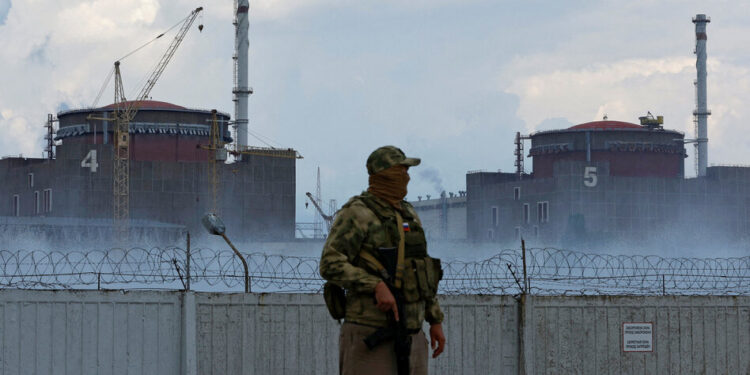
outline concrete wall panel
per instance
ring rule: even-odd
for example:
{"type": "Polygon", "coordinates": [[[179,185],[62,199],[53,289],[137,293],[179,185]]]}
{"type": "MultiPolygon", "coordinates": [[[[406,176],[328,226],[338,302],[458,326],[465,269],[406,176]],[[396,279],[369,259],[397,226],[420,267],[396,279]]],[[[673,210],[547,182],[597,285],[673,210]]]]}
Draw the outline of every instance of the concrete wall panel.
{"type": "MultiPolygon", "coordinates": [[[[0,290],[0,374],[332,374],[338,371],[338,324],[329,317],[320,295],[300,294],[234,294],[163,292],[40,291],[0,290]]],[[[750,297],[714,296],[672,297],[600,296],[526,297],[524,306],[509,296],[440,296],[440,302],[446,314],[444,327],[448,340],[446,352],[436,360],[429,360],[432,374],[750,374],[750,297]],[[654,322],[653,353],[625,353],[622,349],[622,322],[654,322]]]]}
{"type": "MultiPolygon", "coordinates": [[[[338,372],[338,324],[328,316],[321,295],[283,294],[268,295],[214,294],[197,295],[196,302],[200,321],[197,340],[199,349],[198,365],[200,374],[330,374],[338,372]],[[233,320],[232,316],[244,316],[239,320],[233,320]]],[[[501,368],[503,373],[518,373],[518,359],[517,302],[510,297],[490,296],[442,296],[441,303],[448,319],[443,326],[449,341],[446,351],[438,360],[430,360],[431,373],[470,374],[487,373],[501,368]]]]}
{"type": "Polygon", "coordinates": [[[36,291],[2,290],[0,294],[0,333],[2,349],[0,353],[0,374],[180,374],[180,315],[181,311],[179,293],[145,292],[130,293],[85,291],[36,291]]]}
{"type": "Polygon", "coordinates": [[[689,297],[626,297],[532,297],[528,299],[528,334],[523,338],[530,343],[525,348],[531,352],[531,360],[526,362],[527,373],[532,374],[750,374],[750,297],[699,296],[689,297]],[[624,352],[622,346],[622,326],[623,322],[653,322],[653,352],[643,353],[624,352]]]}

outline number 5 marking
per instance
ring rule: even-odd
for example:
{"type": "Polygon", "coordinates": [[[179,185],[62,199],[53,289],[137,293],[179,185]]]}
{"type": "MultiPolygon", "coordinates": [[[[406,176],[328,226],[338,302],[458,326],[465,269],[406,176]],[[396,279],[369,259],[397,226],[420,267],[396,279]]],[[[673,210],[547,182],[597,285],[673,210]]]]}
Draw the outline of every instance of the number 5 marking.
{"type": "Polygon", "coordinates": [[[91,173],[92,172],[96,172],[98,166],[97,159],[97,152],[94,148],[88,152],[88,153],[85,158],[81,161],[81,167],[86,168],[90,168],[91,173]]]}
{"type": "Polygon", "coordinates": [[[585,186],[590,187],[594,187],[596,186],[598,181],[597,174],[597,167],[590,166],[586,166],[588,167],[585,167],[584,176],[584,180],[583,182],[585,186]]]}

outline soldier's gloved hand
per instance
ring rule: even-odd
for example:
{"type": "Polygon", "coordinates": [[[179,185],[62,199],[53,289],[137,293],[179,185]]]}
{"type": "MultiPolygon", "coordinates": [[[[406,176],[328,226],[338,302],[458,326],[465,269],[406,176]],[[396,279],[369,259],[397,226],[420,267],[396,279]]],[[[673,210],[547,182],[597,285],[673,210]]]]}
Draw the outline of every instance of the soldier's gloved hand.
{"type": "Polygon", "coordinates": [[[398,310],[395,298],[387,286],[382,280],[375,286],[375,297],[377,308],[381,311],[385,312],[393,310],[395,320],[399,322],[399,317],[398,310]]]}
{"type": "Polygon", "coordinates": [[[446,339],[442,329],[441,323],[431,324],[429,332],[430,334],[431,348],[433,349],[433,353],[432,358],[435,358],[441,354],[444,350],[446,339]],[[437,343],[437,348],[435,347],[437,343]]]}

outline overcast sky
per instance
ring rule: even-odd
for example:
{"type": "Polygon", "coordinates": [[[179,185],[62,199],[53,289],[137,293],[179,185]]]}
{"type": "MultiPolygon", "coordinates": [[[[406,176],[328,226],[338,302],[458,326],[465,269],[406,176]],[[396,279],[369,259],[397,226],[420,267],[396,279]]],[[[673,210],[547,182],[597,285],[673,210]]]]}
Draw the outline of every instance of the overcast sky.
{"type": "MultiPolygon", "coordinates": [[[[304,209],[305,191],[315,192],[316,168],[320,166],[323,198],[343,202],[366,187],[365,159],[372,150],[387,143],[399,146],[410,156],[422,157],[422,165],[413,169],[408,199],[465,189],[465,175],[468,170],[513,171],[513,135],[565,127],[602,118],[634,122],[648,111],[665,117],[665,127],[693,135],[695,60],[693,15],[704,12],[713,20],[708,26],[708,102],[713,114],[709,119],[709,163],[750,164],[750,135],[744,128],[750,113],[750,3],[733,1],[548,1],[398,0],[358,1],[329,0],[250,0],[250,81],[256,93],[250,97],[250,131],[277,147],[294,147],[305,157],[297,163],[297,221],[312,221],[312,209],[304,209]]],[[[152,92],[152,98],[188,107],[220,110],[232,114],[233,0],[156,0],[44,1],[0,0],[0,155],[42,156],[45,115],[65,109],[91,106],[114,60],[171,27],[197,6],[206,7],[197,22],[205,26],[201,34],[194,26],[152,92]]],[[[174,33],[125,60],[121,66],[127,95],[134,96],[139,84],[166,48],[174,33]]],[[[98,105],[110,104],[114,95],[110,84],[98,105]]],[[[694,175],[691,146],[685,170],[694,175]]],[[[264,146],[257,138],[250,138],[250,144],[264,146]]]]}

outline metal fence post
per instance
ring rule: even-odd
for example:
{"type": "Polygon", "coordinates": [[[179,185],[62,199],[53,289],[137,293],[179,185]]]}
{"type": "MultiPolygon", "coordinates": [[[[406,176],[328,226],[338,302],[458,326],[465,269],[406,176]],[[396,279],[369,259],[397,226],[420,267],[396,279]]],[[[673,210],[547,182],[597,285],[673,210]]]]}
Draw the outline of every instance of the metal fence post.
{"type": "Polygon", "coordinates": [[[524,288],[523,293],[526,294],[528,293],[529,289],[528,279],[527,275],[526,254],[525,240],[522,237],[521,241],[522,249],[523,274],[524,284],[524,288]]]}
{"type": "Polygon", "coordinates": [[[190,234],[188,230],[187,234],[186,249],[186,291],[190,291],[191,287],[190,288],[191,276],[191,243],[190,234]]]}

